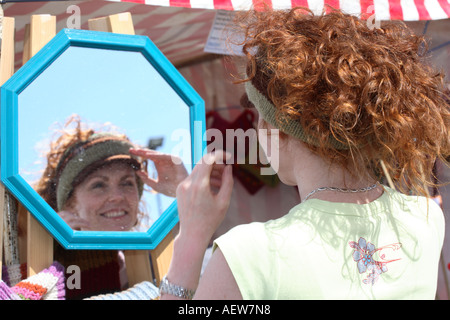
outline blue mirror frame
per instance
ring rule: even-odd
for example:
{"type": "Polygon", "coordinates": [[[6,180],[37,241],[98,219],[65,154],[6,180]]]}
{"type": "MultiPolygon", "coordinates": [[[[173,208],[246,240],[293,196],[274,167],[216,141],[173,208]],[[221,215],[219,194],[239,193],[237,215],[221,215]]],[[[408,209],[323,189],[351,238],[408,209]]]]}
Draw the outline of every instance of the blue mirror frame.
{"type": "Polygon", "coordinates": [[[18,158],[18,95],[32,82],[66,50],[71,46],[140,52],[167,82],[186,104],[189,108],[190,122],[192,164],[197,163],[201,158],[206,147],[206,142],[203,138],[205,131],[205,110],[204,101],[149,38],[145,36],[117,34],[105,32],[83,30],[63,29],[19,70],[1,87],[0,140],[1,145],[0,152],[1,181],[5,186],[17,199],[65,249],[92,249],[153,250],[178,222],[177,204],[175,200],[153,224],[147,232],[93,231],[73,231],[29,184],[19,173],[18,158]]]}

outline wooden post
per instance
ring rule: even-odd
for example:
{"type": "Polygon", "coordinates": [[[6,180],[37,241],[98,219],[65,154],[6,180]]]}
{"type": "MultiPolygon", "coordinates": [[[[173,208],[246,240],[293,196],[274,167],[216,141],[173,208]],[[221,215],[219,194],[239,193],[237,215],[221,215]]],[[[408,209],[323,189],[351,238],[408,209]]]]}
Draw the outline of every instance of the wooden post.
{"type": "MultiPolygon", "coordinates": [[[[0,257],[4,256],[3,255],[3,235],[4,231],[3,220],[4,215],[5,197],[5,189],[2,183],[0,186],[0,257]]],[[[2,269],[3,265],[2,264],[3,259],[0,259],[0,279],[2,279],[2,269]]]]}
{"type": "Polygon", "coordinates": [[[172,258],[174,237],[173,231],[171,231],[151,253],[152,265],[153,265],[154,277],[156,281],[156,285],[159,286],[160,281],[161,281],[165,274],[167,274],[170,264],[172,258]]]}
{"type": "Polygon", "coordinates": [[[29,212],[27,218],[27,275],[28,277],[38,273],[44,269],[49,267],[53,261],[53,238],[29,212]]]}
{"type": "Polygon", "coordinates": [[[150,258],[148,250],[129,250],[125,251],[124,250],[126,268],[129,286],[132,286],[143,281],[151,281],[152,273],[150,262],[150,258]]]}
{"type": "Polygon", "coordinates": [[[88,25],[90,30],[91,30],[108,32],[135,35],[134,27],[131,14],[127,12],[117,14],[88,20],[88,25]]]}
{"type": "Polygon", "coordinates": [[[34,56],[39,50],[53,38],[56,34],[56,17],[49,15],[31,15],[30,36],[30,57],[34,56]]]}
{"type": "MultiPolygon", "coordinates": [[[[27,277],[31,276],[50,266],[53,261],[53,238],[29,212],[27,214],[27,277]]],[[[32,15],[31,19],[29,40],[29,44],[24,43],[24,47],[28,46],[30,54],[29,57],[31,57],[35,54],[50,40],[56,35],[56,17],[48,15],[32,15]]],[[[25,54],[24,52],[24,58],[29,58],[25,54]]]]}
{"type": "Polygon", "coordinates": [[[107,17],[102,17],[98,18],[90,19],[89,18],[88,23],[89,30],[97,31],[110,32],[111,32],[111,28],[109,22],[109,18],[107,17]]]}
{"type": "Polygon", "coordinates": [[[22,65],[26,63],[30,58],[31,54],[30,49],[30,24],[26,24],[24,30],[25,34],[24,35],[23,49],[22,56],[22,65]]]}
{"type": "Polygon", "coordinates": [[[123,13],[116,14],[114,15],[110,15],[109,18],[111,28],[111,32],[116,33],[135,35],[135,32],[131,14],[129,12],[125,12],[123,13]]]}
{"type": "MultiPolygon", "coordinates": [[[[1,51],[0,64],[0,86],[4,84],[14,73],[14,36],[15,22],[14,18],[7,17],[3,17],[2,28],[3,28],[2,33],[1,51]]],[[[0,280],[2,275],[2,261],[1,257],[3,256],[3,233],[4,231],[3,220],[5,201],[5,189],[4,185],[0,183],[0,280]]]]}
{"type": "Polygon", "coordinates": [[[3,22],[2,40],[1,47],[0,76],[0,86],[4,84],[14,73],[14,45],[14,34],[15,22],[14,18],[4,17],[3,22]]]}

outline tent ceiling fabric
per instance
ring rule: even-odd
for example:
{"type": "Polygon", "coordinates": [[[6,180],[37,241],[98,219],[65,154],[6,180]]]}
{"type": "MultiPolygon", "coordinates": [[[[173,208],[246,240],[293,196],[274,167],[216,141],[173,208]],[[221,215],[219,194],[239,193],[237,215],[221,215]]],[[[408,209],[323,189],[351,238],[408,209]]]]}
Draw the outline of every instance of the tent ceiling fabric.
{"type": "Polygon", "coordinates": [[[16,69],[22,65],[23,47],[23,41],[25,33],[25,26],[30,23],[30,16],[38,14],[48,14],[56,16],[57,24],[57,31],[69,27],[73,12],[69,8],[74,5],[79,8],[80,16],[80,29],[89,30],[88,23],[89,19],[102,17],[123,12],[131,13],[136,34],[148,36],[173,64],[186,59],[204,55],[204,48],[215,14],[215,10],[196,9],[177,7],[164,7],[127,2],[95,1],[45,1],[22,3],[7,3],[3,5],[4,16],[15,18],[16,33],[15,62],[16,69]]]}

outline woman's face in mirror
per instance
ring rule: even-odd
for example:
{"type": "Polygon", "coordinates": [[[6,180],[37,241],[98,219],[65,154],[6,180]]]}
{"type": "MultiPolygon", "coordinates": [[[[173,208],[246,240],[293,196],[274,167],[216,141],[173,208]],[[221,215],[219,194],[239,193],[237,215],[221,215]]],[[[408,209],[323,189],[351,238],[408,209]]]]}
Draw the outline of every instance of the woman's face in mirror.
{"type": "Polygon", "coordinates": [[[126,163],[116,162],[100,168],[89,175],[79,185],[75,187],[72,197],[68,202],[68,210],[87,222],[89,226],[89,230],[104,231],[128,231],[137,224],[138,218],[138,211],[140,198],[135,170],[126,163]]]}

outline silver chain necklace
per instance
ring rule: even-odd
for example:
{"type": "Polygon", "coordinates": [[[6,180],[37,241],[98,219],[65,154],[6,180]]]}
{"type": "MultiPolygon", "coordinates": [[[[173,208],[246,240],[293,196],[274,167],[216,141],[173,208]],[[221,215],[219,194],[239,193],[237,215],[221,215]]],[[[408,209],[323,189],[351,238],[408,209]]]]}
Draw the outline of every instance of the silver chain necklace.
{"type": "Polygon", "coordinates": [[[323,191],[334,191],[346,193],[353,193],[366,192],[371,190],[377,187],[377,183],[374,184],[370,186],[358,189],[350,189],[334,187],[321,187],[314,190],[309,193],[302,202],[306,201],[309,197],[318,192],[323,191]]]}

